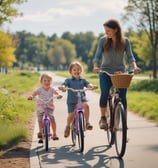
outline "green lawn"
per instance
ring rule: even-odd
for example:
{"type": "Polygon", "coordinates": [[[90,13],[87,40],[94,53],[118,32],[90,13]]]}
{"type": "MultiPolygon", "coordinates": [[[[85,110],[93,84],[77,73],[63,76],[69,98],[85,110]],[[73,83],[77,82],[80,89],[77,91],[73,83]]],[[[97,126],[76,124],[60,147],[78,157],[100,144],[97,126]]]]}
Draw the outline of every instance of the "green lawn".
{"type": "Polygon", "coordinates": [[[28,101],[24,95],[26,93],[30,91],[36,86],[38,82],[39,75],[38,73],[34,73],[23,71],[17,71],[19,72],[14,72],[6,74],[0,74],[0,131],[0,146],[4,146],[10,144],[10,145],[14,145],[16,144],[27,137],[27,131],[26,124],[30,119],[32,115],[33,114],[31,113],[35,111],[35,107],[34,102],[32,102],[28,101]]]}

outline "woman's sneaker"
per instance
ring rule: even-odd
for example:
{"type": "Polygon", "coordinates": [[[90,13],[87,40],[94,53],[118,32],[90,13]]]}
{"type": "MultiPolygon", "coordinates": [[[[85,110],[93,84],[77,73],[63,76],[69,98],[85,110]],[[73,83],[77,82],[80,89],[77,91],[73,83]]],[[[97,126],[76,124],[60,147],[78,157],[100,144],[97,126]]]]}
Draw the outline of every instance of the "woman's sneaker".
{"type": "Polygon", "coordinates": [[[107,130],[108,128],[107,121],[105,116],[102,116],[99,122],[100,129],[102,129],[107,130]]]}

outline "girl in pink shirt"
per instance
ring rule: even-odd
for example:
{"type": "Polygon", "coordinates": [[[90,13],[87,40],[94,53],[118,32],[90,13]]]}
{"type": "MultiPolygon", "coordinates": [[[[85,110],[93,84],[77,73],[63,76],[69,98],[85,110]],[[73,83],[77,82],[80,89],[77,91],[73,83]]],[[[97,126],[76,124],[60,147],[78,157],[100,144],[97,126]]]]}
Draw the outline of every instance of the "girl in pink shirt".
{"type": "MultiPolygon", "coordinates": [[[[43,73],[40,79],[41,87],[37,88],[32,94],[32,95],[28,97],[28,100],[32,100],[35,96],[37,96],[41,99],[45,100],[49,100],[54,95],[58,95],[57,96],[58,99],[62,98],[62,94],[61,96],[51,85],[52,85],[52,80],[53,80],[51,75],[46,73],[43,73]]],[[[42,120],[44,111],[44,107],[45,105],[42,101],[38,100],[36,104],[36,108],[38,120],[39,129],[38,138],[40,138],[39,143],[43,143],[42,136],[42,120]]],[[[54,112],[53,114],[55,108],[54,104],[53,99],[50,101],[49,101],[48,106],[49,109],[48,114],[51,121],[52,128],[53,132],[53,140],[57,140],[59,139],[56,133],[56,124],[54,116],[54,112]]]]}

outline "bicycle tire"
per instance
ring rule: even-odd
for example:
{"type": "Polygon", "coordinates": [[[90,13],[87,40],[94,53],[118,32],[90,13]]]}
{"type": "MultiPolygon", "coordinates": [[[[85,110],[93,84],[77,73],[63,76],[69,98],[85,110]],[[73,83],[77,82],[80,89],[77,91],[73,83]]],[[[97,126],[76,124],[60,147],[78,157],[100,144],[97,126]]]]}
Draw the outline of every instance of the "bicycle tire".
{"type": "Polygon", "coordinates": [[[71,137],[73,145],[74,147],[76,144],[76,133],[75,122],[75,118],[71,126],[71,137]]]}
{"type": "Polygon", "coordinates": [[[49,128],[49,124],[46,120],[44,123],[44,134],[45,146],[45,150],[48,151],[48,146],[49,136],[48,134],[49,130],[48,132],[49,128]]]}
{"type": "Polygon", "coordinates": [[[119,158],[123,157],[125,153],[126,147],[126,141],[127,131],[126,120],[125,111],[122,103],[120,101],[116,104],[115,108],[114,117],[114,130],[115,140],[115,144],[116,152],[119,158]]]}
{"type": "Polygon", "coordinates": [[[77,114],[79,115],[79,119],[78,122],[79,126],[78,129],[79,127],[78,134],[78,142],[79,152],[83,152],[84,148],[84,119],[83,112],[81,111],[77,114]]]}
{"type": "Polygon", "coordinates": [[[106,132],[107,132],[107,136],[108,144],[110,147],[114,144],[114,138],[113,125],[113,121],[114,123],[113,118],[113,110],[112,101],[112,97],[109,97],[108,102],[108,108],[106,118],[107,118],[108,128],[106,132]]]}

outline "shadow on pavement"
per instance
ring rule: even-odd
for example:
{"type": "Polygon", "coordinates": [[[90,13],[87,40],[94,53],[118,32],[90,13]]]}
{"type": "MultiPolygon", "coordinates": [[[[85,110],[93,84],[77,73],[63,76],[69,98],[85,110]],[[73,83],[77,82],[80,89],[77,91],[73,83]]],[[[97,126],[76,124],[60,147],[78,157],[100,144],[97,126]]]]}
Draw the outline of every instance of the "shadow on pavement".
{"type": "Polygon", "coordinates": [[[119,158],[115,156],[110,156],[105,154],[105,152],[109,149],[111,148],[107,146],[98,146],[96,147],[95,147],[88,151],[85,156],[86,158],[90,158],[92,161],[95,157],[95,160],[97,157],[97,164],[96,162],[94,166],[93,164],[93,168],[99,168],[103,167],[108,168],[124,168],[124,163],[123,159],[119,158]],[[91,156],[91,158],[89,157],[86,156],[91,156]]]}
{"type": "Polygon", "coordinates": [[[124,163],[123,159],[119,159],[119,158],[113,156],[109,156],[104,153],[110,148],[106,146],[98,146],[93,148],[87,152],[85,153],[81,153],[77,152],[75,148],[73,146],[69,145],[67,146],[63,146],[59,148],[55,148],[55,147],[49,149],[49,150],[47,153],[43,150],[42,150],[38,152],[40,156],[41,160],[40,162],[44,164],[55,164],[62,167],[64,164],[64,168],[76,168],[74,167],[83,168],[107,168],[124,168],[124,163]]]}

